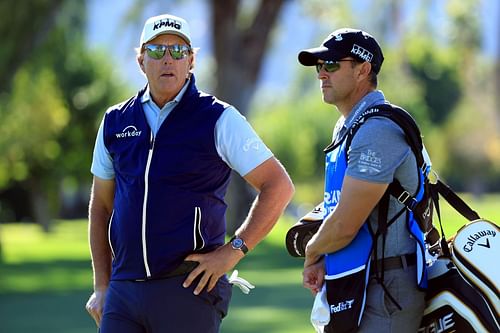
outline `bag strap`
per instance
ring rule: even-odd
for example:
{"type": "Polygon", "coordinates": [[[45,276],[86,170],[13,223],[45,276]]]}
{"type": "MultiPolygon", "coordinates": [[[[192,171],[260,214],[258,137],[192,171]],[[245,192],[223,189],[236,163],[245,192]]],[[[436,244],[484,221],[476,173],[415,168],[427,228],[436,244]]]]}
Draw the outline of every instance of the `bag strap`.
{"type": "Polygon", "coordinates": [[[460,198],[448,185],[441,181],[442,180],[437,179],[437,182],[433,184],[430,184],[430,189],[431,195],[438,218],[439,223],[441,232],[441,248],[442,252],[445,257],[451,258],[451,255],[447,240],[442,225],[439,202],[439,194],[458,212],[465,218],[469,221],[480,219],[479,214],[475,211],[460,198]]]}
{"type": "Polygon", "coordinates": [[[438,193],[458,212],[469,221],[480,219],[479,214],[475,211],[460,198],[449,186],[438,179],[436,184],[431,185],[436,187],[438,193]]]}
{"type": "Polygon", "coordinates": [[[397,179],[394,179],[392,183],[390,184],[389,185],[388,189],[390,194],[395,198],[402,204],[406,206],[409,210],[413,211],[413,210],[417,204],[418,203],[414,196],[412,195],[406,190],[403,187],[397,179]]]}
{"type": "Polygon", "coordinates": [[[431,199],[434,205],[434,208],[438,217],[438,220],[440,228],[441,235],[440,238],[440,248],[442,252],[443,255],[448,258],[451,258],[451,254],[446,237],[444,231],[441,218],[439,199],[439,191],[438,186],[436,186],[437,182],[434,184],[429,184],[428,188],[430,192],[431,199]]]}

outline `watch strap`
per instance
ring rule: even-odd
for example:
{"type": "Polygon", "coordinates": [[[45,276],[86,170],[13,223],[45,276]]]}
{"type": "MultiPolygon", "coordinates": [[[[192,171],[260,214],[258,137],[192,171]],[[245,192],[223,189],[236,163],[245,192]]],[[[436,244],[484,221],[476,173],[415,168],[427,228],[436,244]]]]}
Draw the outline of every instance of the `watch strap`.
{"type": "Polygon", "coordinates": [[[236,235],[234,235],[230,240],[231,245],[233,249],[237,250],[241,250],[245,255],[248,251],[248,247],[246,245],[245,241],[240,237],[236,235]],[[239,246],[235,246],[233,242],[233,241],[237,239],[242,242],[241,243],[239,246]]]}

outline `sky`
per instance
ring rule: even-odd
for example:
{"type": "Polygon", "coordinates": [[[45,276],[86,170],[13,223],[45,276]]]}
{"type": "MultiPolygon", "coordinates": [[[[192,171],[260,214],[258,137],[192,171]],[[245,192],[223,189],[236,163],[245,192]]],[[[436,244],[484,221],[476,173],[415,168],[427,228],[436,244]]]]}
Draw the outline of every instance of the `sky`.
{"type": "MultiPolygon", "coordinates": [[[[135,54],[134,47],[138,46],[143,22],[134,27],[121,28],[121,20],[132,0],[119,1],[115,0],[107,1],[89,0],[89,21],[87,29],[88,43],[91,48],[98,48],[107,47],[112,39],[113,48],[120,50],[116,62],[119,66],[120,74],[126,77],[135,89],[139,89],[145,83],[145,79],[135,62],[135,54]]],[[[199,79],[209,75],[212,63],[211,54],[212,54],[209,9],[204,0],[189,0],[171,8],[170,13],[182,17],[189,22],[193,46],[200,48],[197,57],[195,73],[200,86],[204,82],[199,79]]],[[[293,74],[292,66],[296,66],[296,57],[287,57],[284,64],[277,49],[286,49],[297,54],[300,49],[300,45],[306,45],[313,35],[314,23],[311,18],[303,26],[309,28],[301,29],[300,34],[294,33],[293,37],[295,46],[286,45],[290,36],[282,32],[286,30],[281,28],[273,47],[272,55],[266,58],[261,78],[261,83],[265,89],[277,89],[276,85],[280,85],[275,78],[281,77],[280,81],[289,82],[293,74]]],[[[291,21],[300,15],[298,6],[293,5],[285,5],[280,17],[288,27],[291,21]]],[[[145,8],[144,21],[149,17],[165,12],[170,6],[163,4],[160,11],[154,4],[145,8]]]]}
{"type": "MultiPolygon", "coordinates": [[[[154,3],[147,6],[144,10],[143,20],[135,25],[123,26],[123,16],[133,0],[88,0],[88,14],[87,39],[89,47],[105,49],[110,48],[115,49],[113,62],[116,66],[115,70],[120,76],[129,81],[129,85],[135,90],[141,88],[146,81],[135,61],[135,53],[134,48],[138,46],[143,22],[150,16],[157,15],[166,11],[186,19],[190,25],[193,42],[193,46],[200,47],[197,57],[197,62],[195,71],[200,87],[204,83],[203,79],[209,80],[212,66],[211,51],[210,18],[209,9],[205,0],[188,0],[180,2],[163,2],[160,9],[158,5],[154,3]]],[[[285,92],[299,66],[296,56],[301,49],[317,46],[319,36],[326,37],[329,32],[327,27],[321,26],[312,18],[304,16],[297,1],[286,1],[279,19],[283,25],[275,33],[272,48],[268,53],[263,67],[259,84],[261,91],[285,92]],[[300,29],[297,29],[297,22],[300,22],[300,29]]],[[[483,41],[483,50],[486,55],[493,56],[499,52],[499,38],[497,25],[500,1],[496,0],[482,0],[481,14],[483,29],[489,32],[483,41]]],[[[440,24],[444,15],[443,1],[434,1],[438,5],[431,9],[435,17],[434,21],[440,24]]],[[[405,22],[409,21],[415,10],[416,1],[405,1],[405,22]]],[[[356,0],[356,6],[363,8],[371,0],[356,0]]]]}

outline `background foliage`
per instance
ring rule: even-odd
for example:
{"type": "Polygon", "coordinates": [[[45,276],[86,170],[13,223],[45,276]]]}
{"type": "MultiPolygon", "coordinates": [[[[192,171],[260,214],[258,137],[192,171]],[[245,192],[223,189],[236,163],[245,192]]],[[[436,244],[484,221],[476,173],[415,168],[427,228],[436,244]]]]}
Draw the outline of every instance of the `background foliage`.
{"type": "MultiPolygon", "coordinates": [[[[61,203],[83,191],[88,196],[89,170],[95,133],[99,118],[106,108],[125,97],[124,85],[113,78],[110,61],[100,54],[89,52],[85,44],[84,28],[86,23],[85,2],[15,2],[14,13],[36,12],[38,8],[41,15],[47,15],[45,20],[53,22],[48,30],[41,33],[32,16],[20,16],[20,21],[15,21],[15,26],[33,29],[22,36],[14,36],[14,41],[31,38],[36,40],[35,47],[20,54],[19,48],[4,49],[0,63],[6,63],[12,58],[20,57],[23,61],[14,62],[15,68],[5,68],[1,76],[6,77],[12,71],[12,81],[7,83],[0,97],[0,132],[5,133],[0,139],[0,149],[3,157],[0,163],[0,221],[7,221],[28,219],[38,221],[47,231],[53,217],[65,214],[61,203]],[[45,13],[43,4],[49,7],[51,13],[45,13]]],[[[17,30],[5,25],[13,22],[2,22],[2,30],[17,30]]]]}
{"type": "MultiPolygon", "coordinates": [[[[478,0],[450,0],[444,6],[444,20],[434,21],[436,14],[430,9],[438,3],[430,0],[415,1],[416,14],[406,18],[410,23],[403,24],[407,2],[385,0],[364,2],[332,1],[332,6],[325,7],[322,1],[264,2],[230,1],[223,7],[216,1],[190,1],[173,3],[187,5],[203,2],[212,12],[212,31],[216,54],[214,71],[199,69],[204,90],[213,91],[235,104],[250,120],[290,173],[298,189],[294,204],[311,203],[322,199],[322,148],[328,144],[338,111],[322,102],[314,70],[295,65],[293,79],[285,95],[259,91],[258,81],[266,51],[271,54],[272,44],[283,31],[284,18],[275,14],[294,4],[306,16],[315,18],[318,34],[312,46],[321,41],[334,26],[357,26],[373,33],[384,47],[385,59],[379,82],[388,99],[410,111],[419,121],[435,167],[443,178],[457,190],[478,194],[500,190],[500,119],[495,97],[498,93],[498,56],[484,55],[481,45],[484,36],[492,31],[482,31],[479,14],[482,2],[478,0]],[[241,52],[250,42],[262,46],[257,53],[241,52]],[[359,6],[366,6],[372,16],[359,15],[359,6]],[[227,34],[228,29],[220,27],[234,27],[234,34],[227,34]],[[267,34],[269,39],[252,39],[267,34]]],[[[0,6],[12,5],[11,15],[0,23],[0,31],[5,32],[6,42],[0,53],[0,73],[3,79],[0,88],[0,149],[3,157],[0,161],[0,221],[37,221],[48,231],[54,217],[84,217],[91,178],[89,168],[96,129],[105,109],[134,93],[113,63],[112,43],[105,49],[90,49],[86,46],[87,2],[51,1],[18,2],[11,0],[3,2],[0,6]]],[[[131,25],[139,30],[144,12],[150,4],[163,11],[173,10],[159,1],[132,1],[123,19],[123,26],[131,25]]],[[[246,214],[246,203],[230,193],[230,206],[238,206],[246,214]]]]}

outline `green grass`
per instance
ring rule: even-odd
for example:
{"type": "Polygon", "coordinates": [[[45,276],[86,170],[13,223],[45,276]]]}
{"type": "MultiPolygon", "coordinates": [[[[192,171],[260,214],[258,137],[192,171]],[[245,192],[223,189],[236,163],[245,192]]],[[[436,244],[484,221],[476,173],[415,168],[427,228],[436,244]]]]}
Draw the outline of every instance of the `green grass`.
{"type": "MultiPolygon", "coordinates": [[[[57,333],[79,333],[96,332],[94,322],[85,312],[84,305],[91,292],[92,278],[87,239],[87,227],[85,221],[59,221],[54,226],[54,231],[46,235],[39,226],[32,224],[0,224],[0,237],[3,253],[0,265],[0,312],[1,332],[12,333],[44,332],[57,333]]],[[[309,292],[301,286],[302,259],[289,257],[284,247],[284,234],[294,220],[290,218],[283,218],[267,238],[236,267],[241,275],[257,286],[249,295],[244,295],[234,287],[233,298],[228,316],[223,322],[222,333],[301,333],[314,332],[309,322],[309,315],[313,299],[309,292]]],[[[478,199],[464,195],[463,197],[482,217],[496,222],[500,221],[498,206],[500,202],[500,195],[490,195],[478,199]]],[[[457,213],[443,201],[441,205],[444,228],[447,236],[451,236],[466,220],[457,213]]]]}
{"type": "MultiPolygon", "coordinates": [[[[96,332],[95,325],[83,308],[92,289],[92,278],[85,221],[62,221],[55,224],[52,233],[46,235],[37,224],[0,224],[0,237],[3,254],[0,264],[0,312],[1,332],[12,333],[44,332],[59,333],[77,333],[96,332]]],[[[235,287],[228,317],[223,322],[222,333],[289,332],[313,332],[308,320],[312,299],[310,293],[301,286],[301,260],[289,257],[283,245],[283,234],[290,222],[280,222],[267,240],[261,244],[246,258],[236,266],[242,276],[257,286],[249,295],[244,295],[235,287]]]]}

